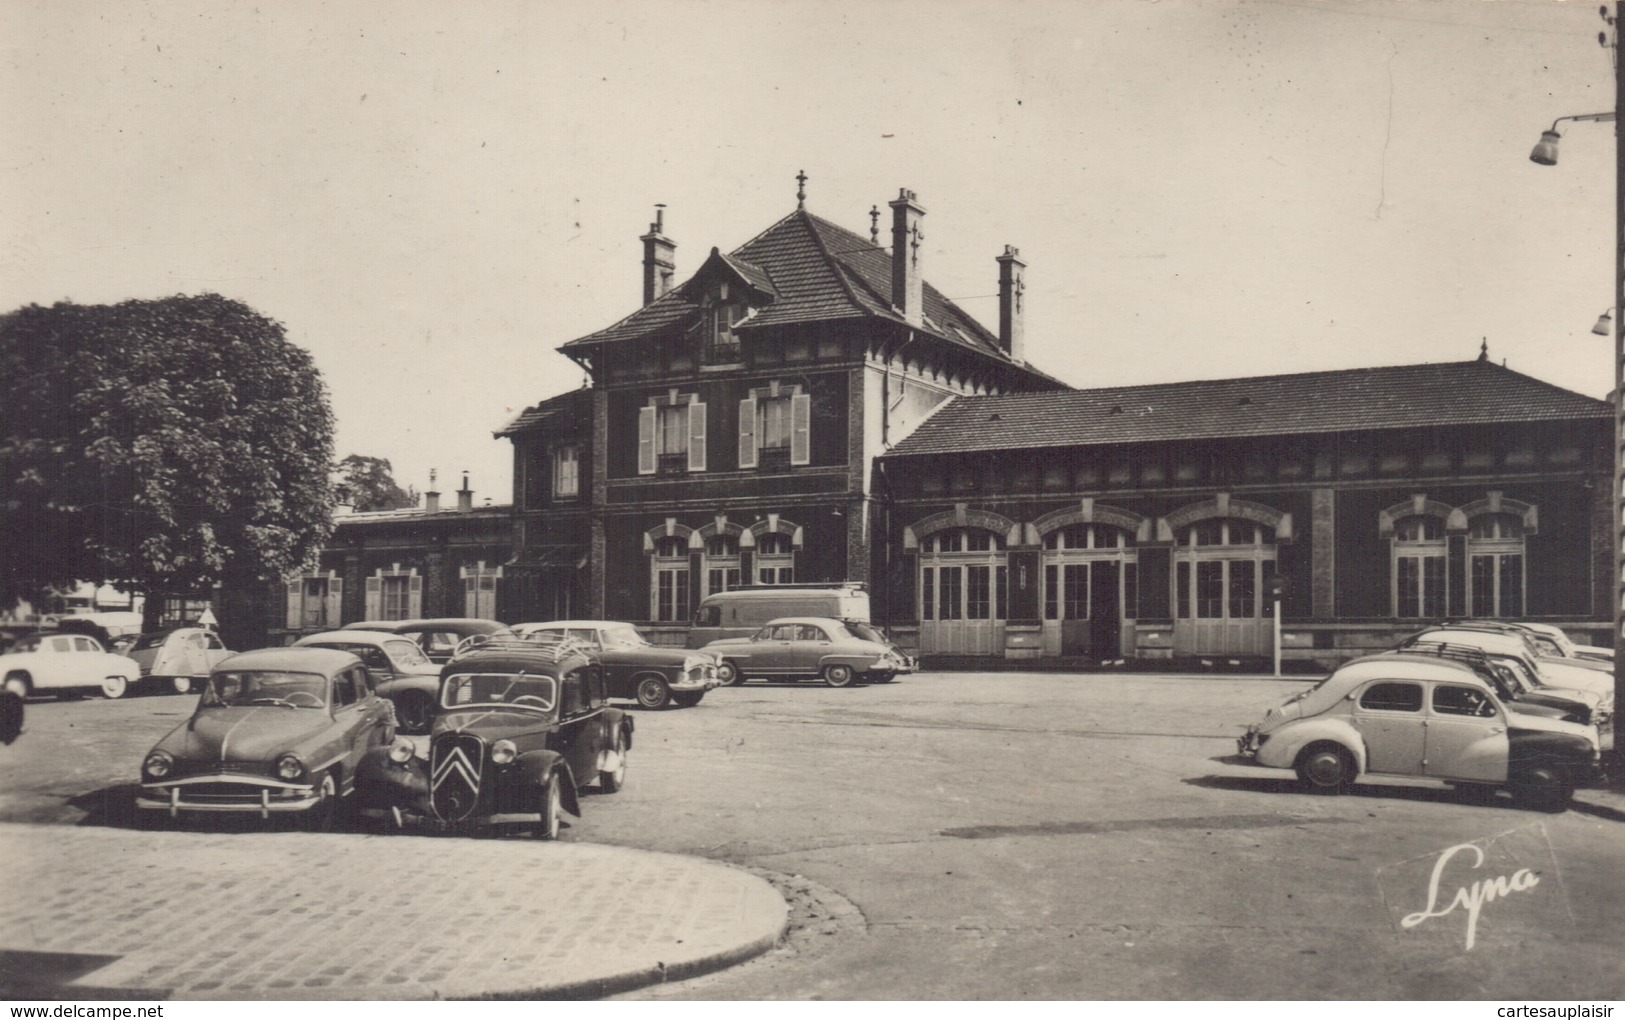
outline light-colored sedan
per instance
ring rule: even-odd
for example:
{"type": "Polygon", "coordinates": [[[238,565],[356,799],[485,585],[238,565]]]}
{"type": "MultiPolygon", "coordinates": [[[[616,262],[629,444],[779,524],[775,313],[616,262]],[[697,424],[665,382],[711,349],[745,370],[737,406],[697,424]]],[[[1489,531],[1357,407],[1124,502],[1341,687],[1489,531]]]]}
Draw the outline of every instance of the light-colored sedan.
{"type": "Polygon", "coordinates": [[[845,687],[857,682],[888,682],[898,675],[914,671],[913,662],[904,653],[878,638],[879,632],[865,624],[851,624],[837,619],[813,617],[791,617],[772,620],[750,637],[723,639],[706,644],[702,650],[719,658],[718,676],[725,684],[737,684],[751,678],[800,680],[821,678],[832,687],[845,687]]]}
{"type": "Polygon", "coordinates": [[[110,653],[92,636],[68,633],[42,633],[23,637],[0,657],[0,669],[5,687],[22,697],[49,692],[63,699],[73,699],[98,690],[109,699],[123,698],[141,678],[140,667],[131,658],[110,653]]]}
{"type": "Polygon", "coordinates": [[[399,727],[404,733],[421,734],[429,732],[438,695],[440,667],[431,661],[412,637],[366,630],[338,630],[308,635],[295,642],[293,647],[321,648],[350,653],[361,659],[378,694],[393,703],[399,727]]]}

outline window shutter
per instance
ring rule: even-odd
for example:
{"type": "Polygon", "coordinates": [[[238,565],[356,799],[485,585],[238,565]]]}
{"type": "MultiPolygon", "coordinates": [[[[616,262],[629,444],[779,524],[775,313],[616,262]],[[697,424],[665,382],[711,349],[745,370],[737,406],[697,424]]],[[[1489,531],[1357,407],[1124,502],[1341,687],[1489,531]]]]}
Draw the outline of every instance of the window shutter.
{"type": "Polygon", "coordinates": [[[478,597],[479,582],[477,574],[468,574],[464,580],[464,616],[470,618],[482,618],[479,612],[478,597]]]}
{"type": "Polygon", "coordinates": [[[739,460],[738,465],[741,469],[757,467],[758,461],[756,428],[757,402],[753,396],[741,401],[739,407],[739,460]]]}
{"type": "Polygon", "coordinates": [[[639,409],[638,428],[638,474],[643,475],[655,473],[656,467],[655,447],[656,407],[650,406],[639,409]]]}
{"type": "Polygon", "coordinates": [[[333,574],[328,580],[328,593],[326,599],[326,622],[329,627],[336,628],[342,624],[343,586],[343,579],[333,574]]]}
{"type": "Polygon", "coordinates": [[[409,577],[409,587],[408,614],[409,618],[416,619],[422,617],[422,600],[423,580],[422,576],[414,574],[409,577]]]}
{"type": "Polygon", "coordinates": [[[707,434],[706,403],[694,402],[689,405],[688,415],[690,435],[687,471],[694,472],[702,472],[707,470],[707,452],[706,448],[707,434]]]}
{"type": "Polygon", "coordinates": [[[291,630],[301,628],[303,578],[297,578],[288,582],[286,588],[287,599],[286,616],[286,627],[291,630]]]}
{"type": "Polygon", "coordinates": [[[810,394],[796,394],[791,397],[792,428],[791,439],[791,465],[805,465],[810,463],[810,418],[811,398],[810,394]]]}
{"type": "Polygon", "coordinates": [[[365,619],[370,620],[381,620],[381,594],[382,578],[376,575],[365,579],[365,619]]]}

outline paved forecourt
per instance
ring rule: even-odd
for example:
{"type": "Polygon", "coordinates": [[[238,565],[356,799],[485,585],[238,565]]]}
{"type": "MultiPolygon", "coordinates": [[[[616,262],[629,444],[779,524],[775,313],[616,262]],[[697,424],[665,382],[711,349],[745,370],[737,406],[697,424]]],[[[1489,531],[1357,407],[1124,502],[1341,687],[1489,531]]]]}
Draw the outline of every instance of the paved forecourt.
{"type": "Polygon", "coordinates": [[[283,832],[144,832],[109,828],[0,824],[0,955],[10,961],[7,998],[86,997],[217,999],[403,999],[481,997],[594,997],[708,972],[763,953],[775,945],[787,922],[787,904],[766,880],[729,866],[673,854],[563,842],[283,832]],[[63,984],[18,971],[18,960],[88,960],[63,984]]]}

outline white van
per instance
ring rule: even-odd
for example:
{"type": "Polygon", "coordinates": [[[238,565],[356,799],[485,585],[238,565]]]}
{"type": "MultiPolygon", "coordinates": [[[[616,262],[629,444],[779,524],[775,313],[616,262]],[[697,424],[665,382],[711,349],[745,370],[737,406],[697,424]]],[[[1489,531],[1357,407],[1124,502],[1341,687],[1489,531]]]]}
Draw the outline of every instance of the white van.
{"type": "Polygon", "coordinates": [[[757,587],[717,593],[703,598],[696,611],[686,641],[687,648],[697,649],[712,641],[725,638],[750,636],[771,620],[783,617],[820,617],[870,622],[870,600],[866,585],[858,581],[831,585],[786,585],[757,587]]]}

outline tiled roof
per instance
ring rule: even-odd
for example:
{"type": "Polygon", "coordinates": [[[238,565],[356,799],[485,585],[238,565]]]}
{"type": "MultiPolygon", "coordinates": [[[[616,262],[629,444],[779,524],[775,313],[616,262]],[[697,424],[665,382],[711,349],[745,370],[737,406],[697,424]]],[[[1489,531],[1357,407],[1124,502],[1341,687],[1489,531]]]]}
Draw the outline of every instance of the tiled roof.
{"type": "Polygon", "coordinates": [[[1469,361],[1057,392],[957,398],[946,404],[889,452],[894,456],[1361,430],[1608,418],[1611,412],[1606,402],[1565,390],[1487,361],[1469,361]]]}
{"type": "Polygon", "coordinates": [[[589,417],[587,390],[573,390],[543,401],[524,410],[500,430],[494,433],[495,439],[551,425],[567,435],[573,429],[560,426],[574,426],[577,433],[589,417]]]}
{"type": "MultiPolygon", "coordinates": [[[[749,330],[793,323],[876,317],[899,322],[905,321],[890,301],[892,256],[884,247],[799,208],[722,259],[755,286],[776,297],[741,328],[749,330]]],[[[1009,364],[1010,359],[999,347],[998,338],[927,282],[923,286],[924,330],[958,346],[1009,364]]],[[[681,286],[609,327],[566,343],[562,350],[651,335],[699,314],[699,306],[681,286]]],[[[1037,377],[1055,379],[1028,367],[1037,377]]]]}

